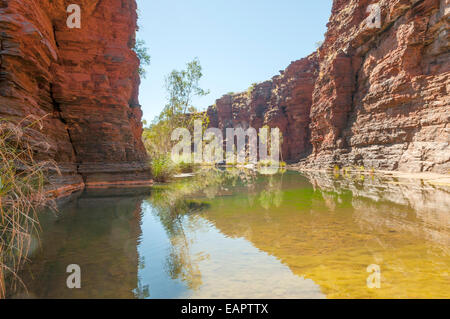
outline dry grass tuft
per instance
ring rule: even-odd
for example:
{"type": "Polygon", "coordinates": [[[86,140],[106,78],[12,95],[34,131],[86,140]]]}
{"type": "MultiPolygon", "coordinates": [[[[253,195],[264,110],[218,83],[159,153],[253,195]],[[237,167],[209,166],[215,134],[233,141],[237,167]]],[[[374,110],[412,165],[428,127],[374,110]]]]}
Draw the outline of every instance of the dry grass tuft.
{"type": "Polygon", "coordinates": [[[8,120],[0,119],[0,157],[1,161],[0,168],[0,299],[5,297],[9,290],[14,291],[18,286],[23,284],[17,274],[26,260],[30,248],[32,232],[38,229],[37,209],[48,202],[48,198],[44,189],[45,183],[45,173],[50,169],[57,169],[56,164],[50,161],[41,161],[35,160],[35,153],[43,148],[49,148],[48,144],[40,142],[41,132],[44,118],[37,118],[30,116],[16,124],[8,120]]]}

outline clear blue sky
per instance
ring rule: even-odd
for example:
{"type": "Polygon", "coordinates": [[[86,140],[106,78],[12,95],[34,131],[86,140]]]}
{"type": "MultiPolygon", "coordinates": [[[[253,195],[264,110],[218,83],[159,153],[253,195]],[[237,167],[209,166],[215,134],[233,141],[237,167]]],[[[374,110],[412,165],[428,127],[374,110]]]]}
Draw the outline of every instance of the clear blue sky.
{"type": "Polygon", "coordinates": [[[315,42],[323,40],[331,10],[332,0],[172,0],[137,0],[140,14],[139,23],[140,28],[137,38],[145,41],[152,59],[151,64],[147,69],[147,78],[142,80],[140,91],[140,101],[144,114],[144,119],[150,121],[160,113],[166,102],[166,92],[164,86],[164,77],[174,69],[182,69],[188,61],[198,56],[203,68],[204,77],[201,82],[201,87],[212,92],[207,96],[194,100],[194,105],[201,110],[214,103],[216,99],[229,92],[245,91],[252,83],[266,81],[288,66],[290,62],[307,56],[316,49],[315,42]]]}

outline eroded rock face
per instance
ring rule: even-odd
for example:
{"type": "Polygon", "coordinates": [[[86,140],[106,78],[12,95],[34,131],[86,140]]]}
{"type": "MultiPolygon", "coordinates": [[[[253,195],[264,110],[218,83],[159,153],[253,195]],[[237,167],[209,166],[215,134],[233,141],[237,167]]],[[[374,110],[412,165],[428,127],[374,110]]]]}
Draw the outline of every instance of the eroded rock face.
{"type": "Polygon", "coordinates": [[[315,54],[294,62],[278,76],[273,77],[270,81],[263,82],[251,87],[247,92],[224,96],[216,101],[216,105],[209,108],[208,112],[211,127],[218,127],[224,131],[224,137],[226,128],[245,128],[252,127],[257,130],[266,125],[272,128],[278,127],[283,135],[284,142],[282,148],[283,159],[290,161],[297,161],[308,154],[311,149],[308,126],[310,122],[309,116],[312,100],[312,96],[315,80],[318,75],[317,55],[315,54]]]}
{"type": "Polygon", "coordinates": [[[450,168],[450,96],[450,55],[449,34],[450,0],[335,0],[324,43],[316,55],[293,63],[284,74],[260,85],[249,98],[244,93],[225,97],[217,101],[216,106],[208,111],[214,120],[210,122],[224,128],[239,123],[249,124],[257,128],[262,123],[280,127],[284,135],[283,153],[288,160],[302,160],[301,166],[327,168],[337,165],[344,166],[355,165],[387,170],[448,172],[450,168]],[[308,60],[310,66],[292,76],[291,68],[308,60]],[[380,14],[369,14],[369,6],[379,9],[380,14]],[[309,147],[313,151],[307,156],[309,147]]]}
{"type": "Polygon", "coordinates": [[[351,164],[390,170],[447,172],[450,167],[450,132],[448,126],[450,122],[450,65],[449,24],[450,2],[446,0],[396,1],[353,1],[334,1],[332,14],[325,42],[320,51],[320,75],[315,86],[311,116],[311,132],[314,154],[308,159],[312,165],[351,164]],[[366,12],[370,4],[378,4],[380,13],[377,26],[368,21],[366,12]]]}
{"type": "Polygon", "coordinates": [[[148,180],[146,153],[141,141],[141,112],[138,100],[139,76],[137,70],[139,61],[132,49],[135,43],[136,17],[136,4],[134,0],[89,0],[77,1],[81,8],[81,29],[67,27],[67,7],[72,2],[61,0],[2,0],[0,4],[0,41],[1,45],[0,102],[0,117],[18,121],[30,115],[40,118],[45,116],[43,131],[36,130],[36,156],[40,159],[56,160],[63,174],[51,177],[54,185],[65,191],[83,188],[84,184],[125,183],[148,180]]]}

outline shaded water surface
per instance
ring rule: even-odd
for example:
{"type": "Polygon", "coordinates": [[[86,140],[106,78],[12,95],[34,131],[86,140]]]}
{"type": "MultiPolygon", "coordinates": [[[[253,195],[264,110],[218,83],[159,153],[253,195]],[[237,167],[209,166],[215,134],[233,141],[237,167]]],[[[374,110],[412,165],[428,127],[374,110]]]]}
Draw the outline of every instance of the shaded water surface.
{"type": "Polygon", "coordinates": [[[146,190],[89,191],[60,209],[59,213],[46,213],[41,216],[40,246],[36,243],[31,260],[22,276],[28,290],[17,293],[15,297],[62,298],[342,298],[450,298],[450,190],[448,186],[431,185],[418,180],[402,180],[364,176],[334,176],[289,172],[266,177],[249,171],[209,171],[171,184],[146,190]],[[81,289],[68,289],[66,267],[75,263],[81,267],[81,289]],[[376,264],[380,269],[380,288],[367,288],[367,266],[376,264]]]}

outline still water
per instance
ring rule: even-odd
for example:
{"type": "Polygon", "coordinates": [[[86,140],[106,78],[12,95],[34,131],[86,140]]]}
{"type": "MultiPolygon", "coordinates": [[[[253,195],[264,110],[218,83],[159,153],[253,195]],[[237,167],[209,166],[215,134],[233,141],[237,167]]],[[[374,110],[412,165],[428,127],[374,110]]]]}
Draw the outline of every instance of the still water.
{"type": "Polygon", "coordinates": [[[20,292],[14,297],[49,298],[425,298],[450,298],[450,186],[432,185],[419,180],[404,180],[366,175],[331,176],[327,174],[287,172],[266,176],[250,171],[228,171],[208,171],[148,190],[137,189],[88,191],[55,212],[44,213],[41,217],[42,231],[35,243],[31,259],[22,275],[28,290],[20,292]],[[81,289],[68,289],[66,267],[75,263],[81,267],[81,289]],[[367,288],[367,278],[372,274],[366,270],[371,264],[380,268],[380,288],[367,288]]]}

